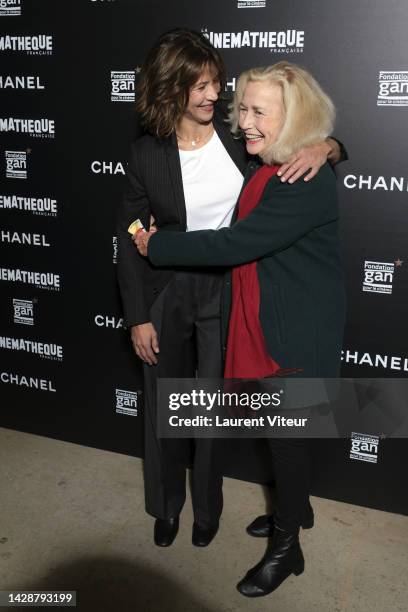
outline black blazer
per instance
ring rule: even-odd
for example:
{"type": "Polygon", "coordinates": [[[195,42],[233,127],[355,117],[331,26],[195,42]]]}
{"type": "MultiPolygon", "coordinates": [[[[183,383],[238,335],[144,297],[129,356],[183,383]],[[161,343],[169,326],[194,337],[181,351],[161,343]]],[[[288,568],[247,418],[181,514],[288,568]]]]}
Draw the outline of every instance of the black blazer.
{"type": "MultiPolygon", "coordinates": [[[[150,214],[154,216],[158,229],[186,231],[186,213],[180,161],[176,137],[174,133],[170,138],[160,140],[147,133],[133,143],[127,173],[128,186],[118,216],[117,234],[118,240],[118,277],[124,309],[124,325],[128,327],[150,321],[150,308],[155,298],[169,281],[174,273],[172,269],[152,266],[148,259],[140,256],[132,241],[127,229],[131,222],[139,217],[145,228],[149,228],[150,214]]],[[[240,171],[244,174],[248,159],[243,141],[233,139],[226,121],[226,109],[218,103],[214,117],[214,127],[226,150],[240,171]]]]}
{"type": "MultiPolygon", "coordinates": [[[[310,182],[299,180],[293,184],[282,183],[276,175],[270,179],[257,206],[248,217],[227,228],[181,233],[161,231],[150,238],[147,254],[154,265],[233,266],[255,260],[259,261],[257,266],[261,297],[259,317],[269,353],[282,368],[302,368],[302,376],[338,377],[345,315],[345,300],[338,228],[338,210],[335,174],[327,162],[310,182]]],[[[230,281],[226,280],[223,298],[223,335],[225,343],[231,298],[230,281]]],[[[258,166],[251,161],[246,178],[246,182],[258,166]]]]}

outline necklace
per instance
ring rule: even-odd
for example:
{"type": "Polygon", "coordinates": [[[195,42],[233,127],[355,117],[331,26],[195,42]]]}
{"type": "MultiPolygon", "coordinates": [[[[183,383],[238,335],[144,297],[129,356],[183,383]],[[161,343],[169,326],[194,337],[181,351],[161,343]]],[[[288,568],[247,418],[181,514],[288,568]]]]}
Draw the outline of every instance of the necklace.
{"type": "Polygon", "coordinates": [[[203,137],[204,136],[199,136],[191,138],[187,138],[183,137],[176,132],[177,139],[182,141],[187,142],[193,147],[195,147],[210,136],[213,132],[213,128],[211,126],[211,129],[208,134],[207,134],[203,137]]]}

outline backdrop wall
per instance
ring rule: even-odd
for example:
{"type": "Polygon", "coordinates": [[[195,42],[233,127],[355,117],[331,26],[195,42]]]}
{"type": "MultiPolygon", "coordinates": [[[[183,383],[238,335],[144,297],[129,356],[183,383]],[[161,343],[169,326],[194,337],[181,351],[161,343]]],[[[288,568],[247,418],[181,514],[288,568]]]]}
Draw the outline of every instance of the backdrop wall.
{"type": "MultiPolygon", "coordinates": [[[[288,59],[309,68],[333,98],[339,111],[335,134],[346,144],[351,160],[338,168],[338,185],[342,208],[345,262],[349,308],[343,355],[343,374],[352,377],[406,377],[408,373],[406,306],[408,297],[406,148],[408,100],[408,6],[405,0],[344,0],[340,2],[317,0],[229,0],[200,3],[157,0],[0,0],[0,238],[1,242],[0,287],[2,292],[0,326],[1,425],[139,456],[143,453],[143,393],[141,369],[131,350],[128,334],[122,329],[121,308],[116,281],[115,217],[122,194],[130,141],[135,137],[134,88],[146,53],[161,31],[182,25],[202,30],[221,51],[228,67],[228,91],[233,91],[238,74],[244,69],[288,59]]],[[[407,490],[400,482],[400,464],[405,459],[406,441],[383,439],[380,431],[363,431],[373,439],[369,457],[351,452],[351,439],[319,441],[315,449],[314,494],[408,514],[407,490]]],[[[272,477],[262,444],[251,441],[226,443],[226,474],[263,483],[272,477]]]]}

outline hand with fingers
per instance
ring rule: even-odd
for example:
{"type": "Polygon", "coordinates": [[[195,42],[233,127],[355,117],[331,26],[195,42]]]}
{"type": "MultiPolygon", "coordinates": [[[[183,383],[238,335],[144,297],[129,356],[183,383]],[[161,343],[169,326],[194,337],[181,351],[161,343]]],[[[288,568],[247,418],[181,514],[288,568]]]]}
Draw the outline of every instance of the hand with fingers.
{"type": "Polygon", "coordinates": [[[308,181],[314,177],[322,166],[327,162],[328,158],[332,151],[332,146],[330,142],[326,141],[321,142],[301,149],[295,154],[285,163],[279,169],[278,174],[283,182],[293,183],[300,178],[304,174],[308,172],[303,181],[308,181]]]}
{"type": "Polygon", "coordinates": [[[132,239],[139,252],[143,256],[147,256],[148,243],[151,237],[157,230],[155,226],[152,226],[149,232],[143,231],[145,230],[140,230],[133,235],[132,239]]]}
{"type": "Polygon", "coordinates": [[[149,365],[155,365],[159,362],[156,356],[159,352],[159,345],[156,331],[151,321],[143,324],[137,325],[131,327],[131,339],[136,354],[141,360],[149,365]]]}

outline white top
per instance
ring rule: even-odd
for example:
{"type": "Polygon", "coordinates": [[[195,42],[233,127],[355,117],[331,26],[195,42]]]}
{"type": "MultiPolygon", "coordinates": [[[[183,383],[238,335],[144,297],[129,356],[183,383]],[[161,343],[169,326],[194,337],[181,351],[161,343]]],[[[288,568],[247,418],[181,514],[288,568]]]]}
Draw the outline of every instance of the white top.
{"type": "Polygon", "coordinates": [[[215,130],[209,142],[199,149],[190,151],[179,150],[187,218],[187,231],[206,229],[218,229],[222,227],[229,226],[233,212],[243,181],[242,175],[222,144],[218,135],[215,130]]]}

